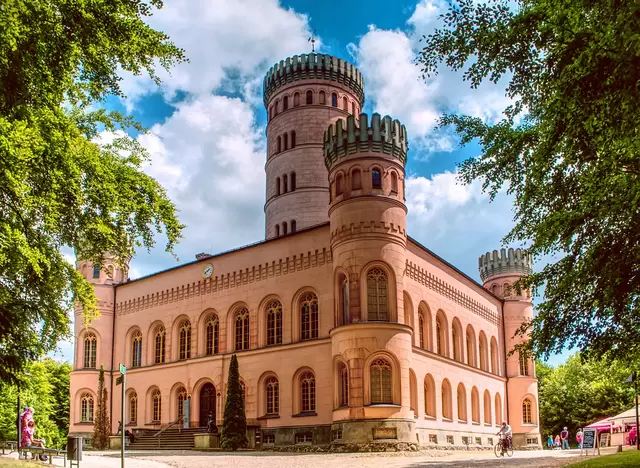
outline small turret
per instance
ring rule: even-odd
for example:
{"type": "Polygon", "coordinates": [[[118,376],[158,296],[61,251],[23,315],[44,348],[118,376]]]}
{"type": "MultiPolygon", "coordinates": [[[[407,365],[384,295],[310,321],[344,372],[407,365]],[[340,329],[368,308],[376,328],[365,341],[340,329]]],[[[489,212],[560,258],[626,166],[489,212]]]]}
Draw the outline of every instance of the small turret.
{"type": "Polygon", "coordinates": [[[494,276],[513,275],[528,275],[532,273],[532,260],[529,254],[521,249],[508,248],[508,252],[504,247],[499,253],[498,250],[481,255],[479,259],[479,269],[481,278],[484,282],[494,276]]]}

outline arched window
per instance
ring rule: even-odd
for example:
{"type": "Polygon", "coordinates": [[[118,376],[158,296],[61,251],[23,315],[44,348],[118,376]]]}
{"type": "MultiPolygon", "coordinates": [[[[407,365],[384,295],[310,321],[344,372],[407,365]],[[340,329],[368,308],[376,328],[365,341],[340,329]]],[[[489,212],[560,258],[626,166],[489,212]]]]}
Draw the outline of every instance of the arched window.
{"type": "Polygon", "coordinates": [[[94,418],[94,402],[93,397],[90,393],[86,392],[81,395],[80,399],[81,405],[81,422],[93,422],[94,418]]]}
{"type": "Polygon", "coordinates": [[[140,331],[136,331],[132,337],[132,362],[131,367],[141,367],[142,351],[142,334],[140,331]]]}
{"type": "Polygon", "coordinates": [[[358,169],[354,169],[352,172],[352,182],[351,187],[352,185],[352,190],[360,190],[361,188],[361,171],[358,169]]]}
{"type": "Polygon", "coordinates": [[[373,361],[370,367],[370,386],[371,404],[393,404],[392,393],[392,368],[388,361],[382,358],[373,361]]]}
{"type": "Polygon", "coordinates": [[[443,356],[447,356],[446,347],[446,328],[443,317],[439,313],[436,317],[436,350],[437,354],[439,354],[443,356]]]}
{"type": "Polygon", "coordinates": [[[291,228],[291,232],[292,234],[296,232],[296,228],[297,228],[295,220],[291,220],[290,223],[291,228]]]}
{"type": "Polygon", "coordinates": [[[285,174],[282,176],[283,186],[283,193],[287,193],[288,191],[288,178],[287,174],[285,174]]]}
{"type": "Polygon", "coordinates": [[[275,227],[276,237],[279,237],[280,235],[280,228],[279,224],[276,224],[275,227]]]}
{"type": "Polygon", "coordinates": [[[499,294],[498,289],[498,285],[494,284],[491,288],[491,292],[495,295],[497,296],[499,294]]]}
{"type": "Polygon", "coordinates": [[[498,357],[497,342],[496,340],[493,336],[491,339],[490,351],[491,357],[491,371],[492,373],[497,375],[499,374],[498,361],[498,357]]]}
{"type": "Polygon", "coordinates": [[[164,326],[160,326],[156,328],[154,336],[155,342],[155,346],[154,361],[156,364],[165,363],[165,342],[166,332],[164,326]]]}
{"type": "Polygon", "coordinates": [[[343,109],[346,111],[348,111],[348,99],[345,97],[343,97],[343,109]]]}
{"type": "Polygon", "coordinates": [[[527,398],[523,401],[522,406],[522,418],[523,424],[533,424],[532,409],[532,404],[531,399],[527,398]]]}
{"type": "Polygon", "coordinates": [[[340,363],[338,372],[339,376],[339,403],[338,401],[339,407],[347,407],[349,404],[349,382],[348,371],[347,367],[344,363],[340,363]]]}
{"type": "Polygon", "coordinates": [[[391,192],[397,194],[398,192],[398,178],[396,173],[395,172],[391,172],[391,192]]]}
{"type": "Polygon", "coordinates": [[[301,413],[310,412],[315,412],[316,406],[316,402],[315,379],[314,375],[310,372],[305,372],[300,378],[301,404],[301,413]]]}
{"type": "Polygon", "coordinates": [[[423,312],[419,312],[419,347],[423,349],[425,349],[425,343],[424,328],[425,324],[424,317],[422,313],[423,312]]]}
{"type": "Polygon", "coordinates": [[[313,293],[307,293],[302,296],[300,303],[301,334],[301,340],[314,339],[318,337],[318,297],[313,293]]]}
{"type": "Polygon", "coordinates": [[[183,419],[184,415],[184,401],[186,401],[187,397],[187,393],[185,388],[181,387],[177,392],[177,418],[179,419],[183,419]]]}
{"type": "Polygon", "coordinates": [[[235,314],[235,351],[249,350],[249,311],[243,307],[238,310],[235,314]]]}
{"type": "Polygon", "coordinates": [[[342,174],[338,174],[336,178],[335,187],[336,196],[342,194],[343,192],[343,178],[342,174]]]}
{"type": "Polygon", "coordinates": [[[298,107],[300,104],[300,95],[297,91],[294,95],[294,107],[298,107]]]}
{"type": "Polygon", "coordinates": [[[459,328],[459,324],[456,319],[452,323],[452,338],[453,354],[453,358],[457,361],[462,362],[461,347],[461,341],[460,343],[461,338],[459,328]]]}
{"type": "MultiPolygon", "coordinates": [[[[291,149],[295,148],[296,144],[296,133],[295,131],[291,131],[291,149]]],[[[294,190],[293,187],[292,190],[294,190]]]]}
{"type": "Polygon", "coordinates": [[[277,138],[276,153],[280,153],[281,151],[281,138],[279,135],[277,138]]]}
{"type": "Polygon", "coordinates": [[[283,110],[287,110],[288,109],[289,101],[288,96],[284,96],[283,101],[283,110]]]}
{"type": "Polygon", "coordinates": [[[152,395],[153,415],[153,422],[160,422],[162,415],[162,403],[161,394],[159,390],[155,390],[152,395]]]}
{"type": "Polygon", "coordinates": [[[389,317],[388,313],[387,286],[388,281],[386,273],[380,268],[371,268],[367,274],[367,296],[368,318],[369,321],[388,321],[389,317]]]}
{"type": "Polygon", "coordinates": [[[306,104],[313,104],[313,92],[310,90],[309,89],[306,93],[306,104]]]}
{"type": "Polygon", "coordinates": [[[491,399],[490,394],[488,390],[485,390],[484,395],[484,422],[487,426],[492,424],[491,403],[491,399]]]}
{"type": "Polygon", "coordinates": [[[356,109],[355,104],[353,101],[351,104],[351,113],[354,115],[356,115],[356,109]]]}
{"type": "Polygon", "coordinates": [[[410,369],[409,374],[410,380],[409,378],[410,388],[410,409],[413,413],[414,418],[418,418],[418,408],[417,385],[417,380],[413,369],[410,369]]]}
{"type": "Polygon", "coordinates": [[[181,325],[179,331],[179,360],[191,359],[191,324],[189,320],[185,320],[181,325]]]}
{"type": "Polygon", "coordinates": [[[451,393],[452,391],[451,386],[448,380],[444,379],[442,383],[442,389],[441,387],[442,393],[441,397],[442,405],[442,417],[445,419],[452,420],[452,397],[451,393]]]}
{"type": "Polygon", "coordinates": [[[271,120],[274,116],[273,104],[269,109],[269,120],[271,120]]]}
{"type": "Polygon", "coordinates": [[[476,348],[476,344],[475,333],[471,325],[468,325],[466,331],[466,337],[467,359],[467,364],[474,367],[478,367],[477,363],[476,348]]]}
{"type": "Polygon", "coordinates": [[[280,179],[278,176],[276,179],[276,196],[279,196],[280,194],[280,179]]]}
{"type": "Polygon", "coordinates": [[[279,412],[279,387],[277,377],[272,376],[265,379],[265,387],[266,415],[277,415],[279,412]]]}
{"type": "Polygon", "coordinates": [[[93,278],[95,279],[99,279],[100,277],[100,273],[101,269],[99,264],[94,264],[93,267],[93,278]]]}
{"type": "Polygon", "coordinates": [[[485,333],[481,330],[479,337],[479,359],[480,369],[485,371],[489,371],[488,358],[488,354],[487,339],[485,333]]]}
{"type": "Polygon", "coordinates": [[[425,415],[428,417],[435,418],[436,416],[436,403],[435,382],[430,373],[425,376],[424,387],[425,415]]]}
{"type": "Polygon", "coordinates": [[[336,93],[332,93],[331,98],[331,104],[333,107],[337,107],[338,105],[337,95],[336,93]]]}
{"type": "Polygon", "coordinates": [[[136,392],[132,392],[129,397],[129,423],[131,423],[135,424],[137,421],[137,417],[138,401],[137,394],[136,392]]]}
{"type": "Polygon", "coordinates": [[[96,368],[97,364],[97,339],[95,333],[87,333],[84,338],[84,357],[83,368],[96,368]]]}
{"type": "Polygon", "coordinates": [[[528,376],[529,374],[529,370],[528,361],[526,357],[523,353],[519,353],[519,363],[520,375],[523,376],[528,376]]]}
{"type": "Polygon", "coordinates": [[[285,151],[289,149],[288,146],[288,135],[286,132],[283,136],[283,143],[284,149],[285,151]]]}
{"type": "Polygon", "coordinates": [[[372,174],[372,188],[376,189],[380,189],[382,185],[381,182],[381,174],[379,169],[378,169],[373,168],[371,172],[372,174]]]}
{"type": "Polygon", "coordinates": [[[267,345],[276,345],[282,343],[282,306],[280,302],[276,300],[269,302],[266,309],[267,327],[267,345]]]}
{"type": "Polygon", "coordinates": [[[292,192],[296,190],[296,174],[295,172],[291,172],[290,177],[290,188],[292,192]]]}
{"type": "Polygon", "coordinates": [[[206,322],[206,355],[211,355],[219,353],[219,321],[217,315],[211,315],[206,322]]]}
{"type": "Polygon", "coordinates": [[[496,393],[495,398],[495,413],[496,425],[500,425],[502,421],[502,405],[501,398],[499,393],[496,393]]]}
{"type": "Polygon", "coordinates": [[[279,109],[279,100],[276,100],[274,104],[274,116],[278,115],[279,109]]]}
{"type": "Polygon", "coordinates": [[[466,422],[467,418],[466,399],[466,391],[463,384],[461,382],[457,388],[457,400],[458,416],[458,420],[461,421],[466,422]]]}
{"type": "Polygon", "coordinates": [[[472,387],[471,397],[472,415],[472,422],[478,424],[480,423],[480,416],[479,397],[479,393],[476,387],[472,387]]]}
{"type": "Polygon", "coordinates": [[[287,224],[288,223],[284,222],[282,224],[282,233],[283,235],[287,235],[287,224]]]}
{"type": "Polygon", "coordinates": [[[319,94],[319,104],[324,105],[326,104],[326,95],[324,91],[320,91],[319,94]]]}

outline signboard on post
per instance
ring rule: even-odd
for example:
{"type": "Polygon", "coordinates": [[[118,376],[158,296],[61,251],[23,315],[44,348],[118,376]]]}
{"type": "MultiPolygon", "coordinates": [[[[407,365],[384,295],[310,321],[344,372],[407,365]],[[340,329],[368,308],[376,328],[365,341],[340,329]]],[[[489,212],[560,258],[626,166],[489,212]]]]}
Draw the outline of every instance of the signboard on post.
{"type": "Polygon", "coordinates": [[[124,375],[126,375],[126,366],[125,366],[122,364],[120,364],[119,367],[120,373],[124,375]]]}
{"type": "Polygon", "coordinates": [[[598,443],[597,432],[597,428],[585,428],[583,431],[583,441],[581,450],[580,454],[582,455],[584,450],[584,455],[589,455],[589,451],[591,450],[594,456],[597,450],[598,454],[600,454],[598,443]]]}

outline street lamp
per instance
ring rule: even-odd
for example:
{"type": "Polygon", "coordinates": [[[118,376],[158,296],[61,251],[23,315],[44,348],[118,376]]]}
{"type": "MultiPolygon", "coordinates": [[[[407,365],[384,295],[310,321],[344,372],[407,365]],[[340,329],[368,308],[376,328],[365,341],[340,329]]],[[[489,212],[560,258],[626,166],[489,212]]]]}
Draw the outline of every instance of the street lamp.
{"type": "MultiPolygon", "coordinates": [[[[21,418],[21,411],[20,388],[20,377],[17,380],[17,450],[19,454],[21,446],[21,434],[22,430],[21,423],[22,423],[21,418]]],[[[33,376],[28,372],[24,372],[23,375],[27,377],[33,376]]]]}
{"type": "Polygon", "coordinates": [[[634,386],[634,401],[636,421],[636,446],[637,450],[640,450],[640,434],[637,432],[640,430],[638,406],[638,400],[637,377],[637,373],[635,370],[625,382],[629,383],[633,382],[634,386]]]}

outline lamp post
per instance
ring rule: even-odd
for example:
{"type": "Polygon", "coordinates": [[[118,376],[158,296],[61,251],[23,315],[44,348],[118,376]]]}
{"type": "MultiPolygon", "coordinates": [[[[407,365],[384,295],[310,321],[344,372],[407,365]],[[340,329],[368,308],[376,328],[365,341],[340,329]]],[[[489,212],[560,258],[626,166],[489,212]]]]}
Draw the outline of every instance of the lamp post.
{"type": "Polygon", "coordinates": [[[640,428],[639,420],[638,401],[637,377],[637,372],[635,370],[631,375],[626,382],[628,383],[633,382],[634,386],[634,400],[636,423],[636,447],[640,452],[640,435],[638,432],[640,428]]]}

